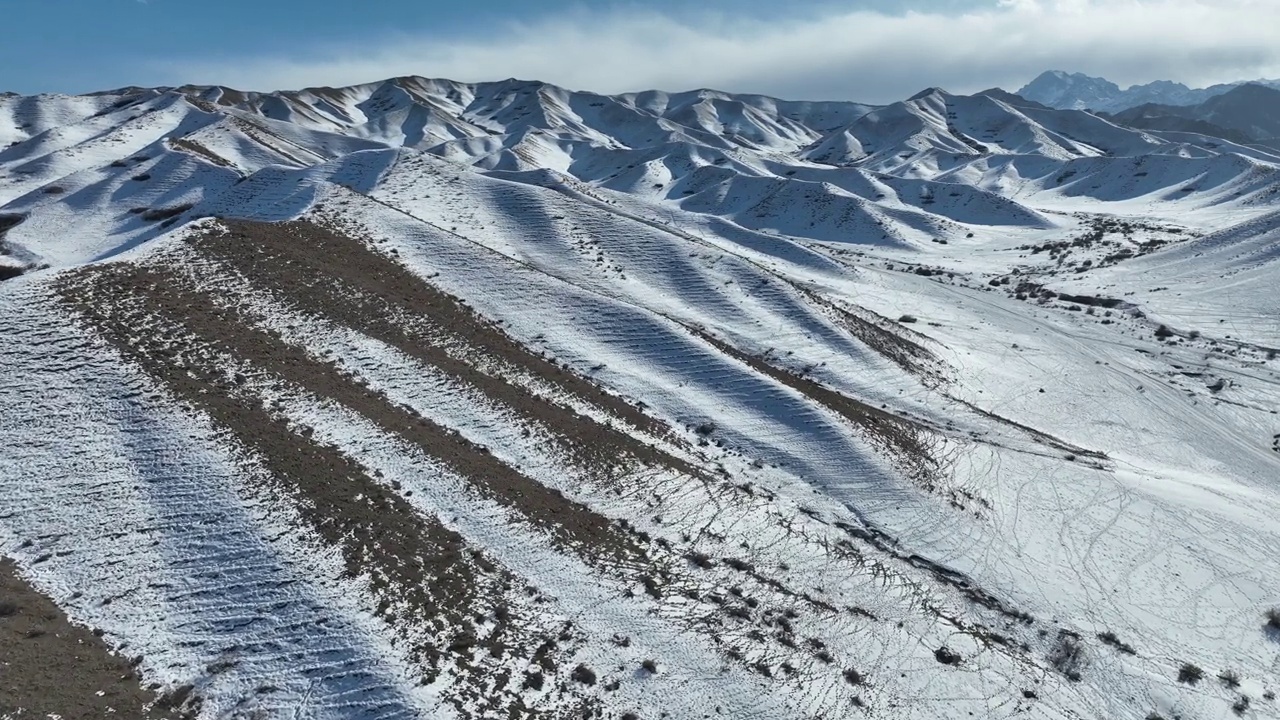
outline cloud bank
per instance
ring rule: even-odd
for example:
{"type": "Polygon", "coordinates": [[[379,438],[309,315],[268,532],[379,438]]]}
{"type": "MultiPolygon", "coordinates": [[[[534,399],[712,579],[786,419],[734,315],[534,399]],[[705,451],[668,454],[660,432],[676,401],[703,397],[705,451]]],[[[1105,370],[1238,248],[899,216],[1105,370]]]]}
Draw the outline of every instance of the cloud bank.
{"type": "Polygon", "coordinates": [[[343,47],[291,48],[256,57],[168,62],[156,73],[173,82],[217,83],[245,89],[264,90],[359,83],[401,75],[422,75],[468,81],[496,80],[511,77],[543,80],[576,89],[613,93],[653,88],[679,90],[703,87],[807,99],[847,99],[887,103],[933,85],[966,93],[998,85],[1014,90],[1044,69],[1060,69],[1104,76],[1122,85],[1169,78],[1197,86],[1240,79],[1280,76],[1280,4],[1273,0],[1001,0],[966,10],[910,10],[897,14],[866,10],[829,9],[821,15],[779,22],[724,15],[676,18],[642,10],[578,11],[485,29],[486,33],[457,37],[400,35],[343,47]]]}

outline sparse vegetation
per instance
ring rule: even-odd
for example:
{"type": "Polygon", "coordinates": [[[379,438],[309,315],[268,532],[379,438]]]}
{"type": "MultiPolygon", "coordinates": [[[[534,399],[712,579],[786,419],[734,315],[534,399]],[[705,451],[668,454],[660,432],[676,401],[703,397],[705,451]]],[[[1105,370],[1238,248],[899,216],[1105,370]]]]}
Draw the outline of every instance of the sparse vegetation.
{"type": "Polygon", "coordinates": [[[1080,641],[1080,636],[1072,631],[1060,630],[1055,644],[1047,657],[1052,666],[1070,680],[1076,683],[1082,679],[1082,673],[1085,666],[1085,659],[1083,647],[1080,641]]]}
{"type": "Polygon", "coordinates": [[[584,664],[579,664],[572,673],[571,679],[577,682],[587,685],[595,685],[597,681],[597,675],[593,670],[584,664]]]}
{"type": "Polygon", "coordinates": [[[1219,680],[1225,687],[1233,689],[1240,685],[1240,680],[1238,675],[1234,671],[1228,670],[1223,670],[1218,676],[1219,680]]]}
{"type": "Polygon", "coordinates": [[[1128,644],[1123,642],[1111,631],[1106,631],[1097,635],[1097,638],[1105,644],[1109,645],[1121,652],[1130,655],[1136,655],[1135,649],[1128,644]]]}
{"type": "Polygon", "coordinates": [[[1272,607],[1263,614],[1266,621],[1265,626],[1270,630],[1280,632],[1280,607],[1272,607]]]}
{"type": "Polygon", "coordinates": [[[1194,686],[1203,678],[1203,673],[1202,669],[1190,663],[1184,663],[1180,668],[1177,676],[1177,680],[1182,683],[1194,686]]]}
{"type": "Polygon", "coordinates": [[[962,657],[957,653],[944,646],[936,650],[934,654],[937,661],[945,665],[957,665],[962,661],[962,657]]]}

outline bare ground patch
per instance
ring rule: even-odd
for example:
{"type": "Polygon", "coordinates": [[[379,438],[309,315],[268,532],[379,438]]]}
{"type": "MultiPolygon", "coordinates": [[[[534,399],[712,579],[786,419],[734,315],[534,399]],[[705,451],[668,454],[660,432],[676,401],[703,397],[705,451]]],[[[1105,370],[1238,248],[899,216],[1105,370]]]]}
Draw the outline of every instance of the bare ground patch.
{"type": "Polygon", "coordinates": [[[268,291],[302,312],[329,319],[392,346],[419,361],[435,367],[547,430],[575,464],[603,478],[621,472],[626,464],[637,462],[698,476],[699,469],[623,431],[540,396],[512,379],[512,374],[479,369],[466,356],[478,356],[495,361],[496,367],[512,368],[569,395],[575,396],[655,438],[669,435],[669,429],[634,406],[524,347],[452,296],[447,295],[399,265],[333,229],[303,221],[280,224],[229,221],[225,233],[214,229],[189,241],[197,251],[268,291]]]}
{"type": "Polygon", "coordinates": [[[56,604],[25,581],[12,561],[0,556],[0,716],[17,719],[59,717],[65,720],[96,720],[105,717],[152,719],[194,717],[199,700],[186,691],[160,697],[144,688],[130,659],[113,653],[101,636],[88,628],[72,623],[56,604]]]}
{"type": "Polygon", "coordinates": [[[723,353],[740,361],[816,401],[850,422],[874,442],[890,452],[891,456],[910,472],[917,481],[932,489],[933,477],[938,469],[938,462],[932,457],[926,435],[927,428],[913,421],[849,397],[793,372],[779,368],[758,356],[750,355],[722,341],[695,330],[690,330],[723,353]]]}
{"type": "MultiPolygon", "coordinates": [[[[171,278],[155,270],[122,264],[85,270],[62,286],[63,299],[93,324],[96,330],[179,399],[206,413],[271,474],[306,524],[323,542],[339,549],[349,577],[367,577],[378,604],[370,610],[388,624],[401,646],[430,682],[446,672],[458,674],[463,680],[448,698],[461,710],[481,706],[509,717],[530,717],[519,684],[495,668],[507,658],[532,659],[540,652],[554,668],[560,648],[577,642],[573,633],[562,634],[549,648],[531,620],[514,614],[506,599],[517,593],[536,595],[517,578],[472,548],[435,518],[420,516],[402,495],[369,475],[354,461],[335,448],[315,442],[241,388],[223,360],[228,355],[252,367],[297,382],[319,396],[347,402],[366,392],[349,383],[330,365],[316,363],[268,335],[232,323],[231,319],[210,307],[208,298],[174,287],[171,278]],[[430,637],[407,640],[401,631],[407,627],[426,627],[430,637]]],[[[412,417],[397,417],[377,416],[384,423],[418,424],[412,417]]],[[[373,414],[378,405],[371,397],[355,409],[373,414]]]]}
{"type": "Polygon", "coordinates": [[[233,167],[232,163],[201,144],[188,138],[169,139],[168,143],[173,149],[187,152],[201,157],[220,167],[233,167]]]}
{"type": "MultiPolygon", "coordinates": [[[[194,337],[197,344],[240,359],[322,398],[328,398],[359,413],[386,431],[409,441],[468,480],[479,493],[511,509],[545,532],[560,546],[575,551],[590,560],[625,565],[648,565],[643,544],[617,524],[515,470],[457,432],[395,404],[379,393],[359,385],[330,362],[315,361],[302,348],[285,343],[277,334],[246,326],[236,310],[221,307],[211,295],[186,286],[180,277],[166,270],[125,265],[89,272],[97,291],[84,294],[101,304],[115,302],[117,314],[101,321],[120,324],[122,311],[132,306],[139,315],[116,330],[127,340],[132,334],[129,329],[160,323],[174,325],[194,337]]],[[[199,384],[225,382],[218,368],[206,368],[199,384]]],[[[94,312],[86,300],[79,303],[81,311],[94,312]]],[[[175,355],[168,362],[181,367],[183,357],[175,355]]]]}

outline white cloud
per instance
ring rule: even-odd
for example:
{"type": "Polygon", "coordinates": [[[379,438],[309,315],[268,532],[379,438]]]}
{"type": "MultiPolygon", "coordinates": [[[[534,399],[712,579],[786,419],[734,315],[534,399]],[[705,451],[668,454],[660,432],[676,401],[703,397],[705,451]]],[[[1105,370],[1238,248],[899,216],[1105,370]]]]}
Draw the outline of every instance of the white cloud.
{"type": "Polygon", "coordinates": [[[961,93],[998,85],[1014,89],[1046,68],[1100,74],[1122,85],[1168,78],[1196,85],[1280,74],[1280,4],[1275,0],[997,0],[984,7],[965,11],[911,11],[894,15],[865,10],[830,11],[823,16],[783,22],[721,16],[682,20],[639,10],[603,12],[580,11],[491,29],[488,35],[454,38],[405,36],[365,41],[358,45],[230,60],[166,63],[164,74],[169,82],[219,83],[246,89],[292,88],[311,85],[341,85],[412,74],[472,81],[517,77],[544,80],[577,89],[616,92],[653,88],[675,90],[704,87],[798,98],[890,101],[935,84],[961,93]]]}

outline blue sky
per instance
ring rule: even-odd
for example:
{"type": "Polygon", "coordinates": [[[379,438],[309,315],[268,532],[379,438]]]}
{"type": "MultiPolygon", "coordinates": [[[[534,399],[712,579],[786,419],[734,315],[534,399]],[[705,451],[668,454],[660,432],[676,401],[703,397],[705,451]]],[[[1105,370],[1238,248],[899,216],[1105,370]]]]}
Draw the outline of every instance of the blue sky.
{"type": "Polygon", "coordinates": [[[371,81],[403,73],[473,81],[523,77],[605,92],[706,87],[815,99],[893,100],[935,84],[963,93],[997,85],[1014,89],[1047,68],[1102,74],[1122,84],[1164,78],[1199,84],[1280,74],[1280,4],[1272,0],[905,0],[651,0],[644,2],[541,0],[449,0],[308,0],[4,0],[3,18],[8,32],[0,46],[0,89],[19,92],[81,92],[130,85],[217,83],[258,90],[371,81]]]}

